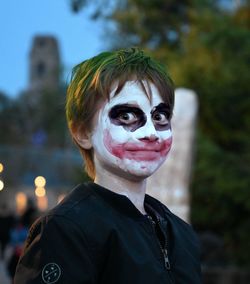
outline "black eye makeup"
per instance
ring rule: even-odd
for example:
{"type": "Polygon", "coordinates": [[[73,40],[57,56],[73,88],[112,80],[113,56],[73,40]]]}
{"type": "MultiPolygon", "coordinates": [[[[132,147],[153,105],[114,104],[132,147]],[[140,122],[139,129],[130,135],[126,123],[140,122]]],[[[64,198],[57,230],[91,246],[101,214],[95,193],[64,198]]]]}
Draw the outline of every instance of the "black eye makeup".
{"type": "MultiPolygon", "coordinates": [[[[109,113],[109,117],[112,123],[119,126],[123,126],[126,130],[132,132],[145,125],[147,120],[147,116],[145,114],[140,108],[140,107],[136,105],[126,104],[120,104],[112,107],[109,113]]],[[[151,118],[154,124],[156,130],[160,131],[167,130],[171,128],[170,123],[169,116],[170,118],[169,109],[165,103],[161,103],[152,109],[151,114],[151,118]]]]}
{"type": "Polygon", "coordinates": [[[146,121],[146,117],[143,111],[138,107],[133,105],[126,104],[122,104],[120,105],[116,105],[112,107],[109,113],[109,117],[112,123],[116,125],[120,125],[124,127],[127,130],[132,132],[141,127],[145,125],[146,121]]]}
{"type": "Polygon", "coordinates": [[[162,131],[163,130],[167,130],[171,128],[170,121],[170,116],[169,109],[165,103],[160,103],[159,105],[154,108],[153,109],[151,112],[151,116],[152,120],[154,123],[156,130],[162,131]]]}

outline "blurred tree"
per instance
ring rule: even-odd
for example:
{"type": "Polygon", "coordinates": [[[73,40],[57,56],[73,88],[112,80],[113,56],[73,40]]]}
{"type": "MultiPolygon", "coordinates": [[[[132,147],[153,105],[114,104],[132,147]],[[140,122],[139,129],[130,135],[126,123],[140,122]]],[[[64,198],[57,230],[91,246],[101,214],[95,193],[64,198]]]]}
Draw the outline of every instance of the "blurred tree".
{"type": "Polygon", "coordinates": [[[8,126],[6,129],[6,125],[7,126],[9,121],[8,110],[10,109],[11,101],[8,97],[8,96],[1,92],[0,93],[0,143],[4,143],[4,142],[6,138],[9,134],[7,134],[9,130],[8,126]],[[4,134],[6,133],[7,135],[5,136],[4,134]]]}
{"type": "Polygon", "coordinates": [[[20,95],[15,100],[11,100],[2,94],[0,94],[0,130],[1,144],[24,145],[32,145],[50,147],[65,147],[67,144],[69,139],[64,111],[65,89],[60,89],[52,91],[46,89],[40,94],[31,94],[38,97],[35,103],[30,100],[31,95],[27,92],[20,95]]]}
{"type": "Polygon", "coordinates": [[[7,108],[10,104],[10,100],[8,96],[2,92],[0,92],[0,111],[2,111],[2,110],[7,108]]]}
{"type": "Polygon", "coordinates": [[[10,142],[8,141],[13,141],[15,144],[18,140],[20,143],[19,139],[21,135],[22,131],[22,124],[20,119],[21,115],[21,112],[18,105],[15,100],[13,100],[9,98],[5,95],[1,93],[0,96],[0,143],[2,144],[6,144],[10,142]]]}
{"type": "Polygon", "coordinates": [[[192,219],[194,224],[201,229],[210,229],[224,237],[228,255],[232,262],[236,261],[242,264],[250,264],[250,258],[247,252],[250,248],[247,231],[250,227],[250,220],[246,217],[250,212],[249,194],[250,182],[250,142],[249,138],[250,128],[250,115],[249,111],[250,105],[248,77],[250,57],[250,31],[248,26],[239,21],[241,10],[245,15],[245,10],[241,9],[231,14],[218,17],[207,12],[185,39],[184,44],[186,52],[185,56],[180,59],[179,66],[175,66],[177,83],[193,88],[198,94],[200,98],[200,110],[197,161],[194,174],[192,191],[193,195],[193,202],[192,219]]]}
{"type": "MultiPolygon", "coordinates": [[[[105,1],[113,4],[107,10],[100,2],[96,0],[97,9],[92,14],[112,22],[111,28],[112,32],[109,40],[113,48],[135,45],[143,48],[167,65],[177,86],[184,86],[195,90],[199,96],[200,106],[197,140],[197,152],[192,185],[192,223],[199,231],[210,230],[216,233],[224,239],[228,262],[250,265],[250,245],[248,238],[250,227],[250,203],[249,199],[250,177],[250,114],[249,79],[250,45],[250,8],[249,1],[189,0],[176,1],[168,0],[118,0],[115,5],[112,1],[105,1]]],[[[75,12],[88,5],[88,1],[71,1],[78,7],[75,12]]]]}

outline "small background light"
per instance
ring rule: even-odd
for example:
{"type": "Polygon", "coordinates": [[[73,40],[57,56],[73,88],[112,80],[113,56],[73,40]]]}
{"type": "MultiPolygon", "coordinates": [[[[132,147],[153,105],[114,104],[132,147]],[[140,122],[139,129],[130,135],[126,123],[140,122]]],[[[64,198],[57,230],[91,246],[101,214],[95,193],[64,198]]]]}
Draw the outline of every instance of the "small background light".
{"type": "Polygon", "coordinates": [[[4,187],[4,184],[2,180],[0,180],[0,191],[2,191],[4,187]]]}
{"type": "Polygon", "coordinates": [[[37,187],[35,190],[35,193],[37,197],[42,197],[46,195],[46,192],[45,188],[41,187],[37,187]]]}
{"type": "Polygon", "coordinates": [[[16,201],[16,208],[18,213],[20,214],[26,209],[27,205],[27,197],[25,193],[21,192],[17,193],[15,197],[16,201]]]}
{"type": "Polygon", "coordinates": [[[36,177],[34,182],[36,186],[37,187],[41,188],[45,186],[46,184],[46,180],[43,176],[40,176],[36,177]]]}
{"type": "Polygon", "coordinates": [[[40,196],[42,197],[37,197],[37,207],[38,207],[40,211],[46,211],[48,207],[48,200],[47,196],[40,196]]]}
{"type": "Polygon", "coordinates": [[[0,173],[2,173],[4,169],[4,167],[2,163],[0,163],[0,173]]]}

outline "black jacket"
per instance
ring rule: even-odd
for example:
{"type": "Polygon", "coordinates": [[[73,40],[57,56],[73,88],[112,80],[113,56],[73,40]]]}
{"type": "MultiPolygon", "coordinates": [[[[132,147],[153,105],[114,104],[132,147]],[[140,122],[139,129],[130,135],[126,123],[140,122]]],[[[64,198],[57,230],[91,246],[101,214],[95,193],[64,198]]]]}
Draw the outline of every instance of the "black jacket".
{"type": "Polygon", "coordinates": [[[195,234],[190,226],[172,213],[159,201],[146,194],[144,204],[147,212],[151,216],[143,215],[127,197],[113,192],[93,183],[86,183],[77,187],[67,196],[65,200],[46,215],[38,220],[32,227],[26,243],[25,249],[17,268],[14,283],[19,284],[57,283],[66,284],[144,284],[197,284],[201,284],[198,240],[195,234]]]}

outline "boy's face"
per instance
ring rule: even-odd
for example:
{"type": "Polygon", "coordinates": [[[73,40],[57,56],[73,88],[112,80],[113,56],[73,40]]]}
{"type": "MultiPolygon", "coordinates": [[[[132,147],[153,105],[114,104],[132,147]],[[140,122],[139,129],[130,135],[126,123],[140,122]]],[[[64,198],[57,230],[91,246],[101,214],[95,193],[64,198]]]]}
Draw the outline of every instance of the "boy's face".
{"type": "Polygon", "coordinates": [[[115,174],[127,179],[132,179],[145,178],[153,174],[165,160],[168,153],[171,147],[172,139],[172,135],[167,105],[162,100],[156,87],[150,83],[152,94],[152,104],[149,100],[138,83],[134,81],[128,81],[118,95],[114,97],[115,90],[110,93],[110,102],[106,101],[102,106],[95,118],[95,126],[92,132],[91,138],[91,142],[94,149],[94,160],[97,174],[104,169],[115,174]]]}

